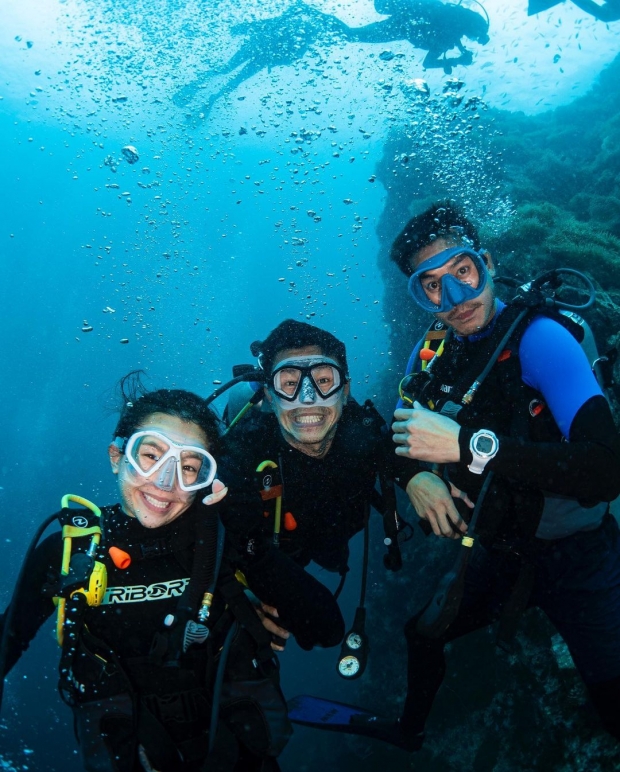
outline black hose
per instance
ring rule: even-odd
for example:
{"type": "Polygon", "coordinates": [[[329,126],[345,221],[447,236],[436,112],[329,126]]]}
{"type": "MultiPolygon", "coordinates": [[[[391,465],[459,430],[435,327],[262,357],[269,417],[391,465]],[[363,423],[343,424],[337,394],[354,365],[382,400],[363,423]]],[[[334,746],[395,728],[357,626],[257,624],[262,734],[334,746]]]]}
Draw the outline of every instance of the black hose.
{"type": "Polygon", "coordinates": [[[222,647],[214,684],[209,735],[209,745],[208,752],[209,756],[213,752],[219,716],[219,709],[224,673],[233,639],[239,628],[239,623],[235,621],[228,632],[222,647]]]}
{"type": "Polygon", "coordinates": [[[224,528],[216,511],[206,506],[199,509],[197,515],[198,521],[196,527],[196,545],[190,581],[186,591],[179,600],[178,611],[186,610],[191,616],[198,610],[205,592],[213,593],[219,573],[224,543],[224,528]]]}
{"type": "MultiPolygon", "coordinates": [[[[581,311],[586,310],[592,306],[596,300],[596,290],[593,283],[588,276],[581,272],[570,268],[558,268],[548,273],[557,276],[561,274],[567,274],[576,276],[582,280],[587,287],[589,294],[589,298],[584,304],[578,305],[568,303],[552,298],[546,299],[545,304],[553,307],[576,311],[581,311]]],[[[537,284],[545,275],[535,280],[537,284]]]]}
{"type": "Polygon", "coordinates": [[[442,636],[457,617],[464,591],[466,570],[473,547],[473,542],[476,535],[475,530],[482,507],[494,475],[489,470],[477,499],[472,518],[469,524],[468,533],[472,542],[468,547],[461,541],[458,556],[452,569],[441,580],[431,600],[417,621],[416,630],[419,634],[427,638],[436,639],[442,636]]]}
{"type": "Polygon", "coordinates": [[[43,533],[52,522],[57,519],[59,514],[55,513],[44,520],[37,530],[25,554],[15,586],[13,597],[4,615],[2,634],[0,640],[0,710],[1,710],[4,688],[4,682],[6,667],[6,662],[8,651],[8,643],[16,606],[14,602],[18,595],[25,573],[26,567],[32,554],[36,548],[40,540],[43,533]]]}
{"type": "Polygon", "coordinates": [[[245,382],[256,382],[264,380],[264,374],[261,370],[257,369],[256,370],[244,373],[235,377],[218,388],[209,396],[205,400],[206,404],[209,405],[222,394],[238,383],[245,382]]]}
{"type": "Polygon", "coordinates": [[[359,607],[363,608],[365,604],[365,598],[367,586],[368,567],[369,559],[369,523],[370,505],[366,503],[364,518],[364,533],[363,556],[363,567],[361,581],[360,598],[359,607]]]}
{"type": "Polygon", "coordinates": [[[382,509],[379,510],[382,515],[385,539],[384,540],[387,550],[383,557],[384,567],[388,570],[395,572],[402,568],[402,558],[398,538],[398,520],[396,495],[393,481],[389,477],[386,472],[383,470],[379,472],[379,481],[381,492],[382,509]]]}

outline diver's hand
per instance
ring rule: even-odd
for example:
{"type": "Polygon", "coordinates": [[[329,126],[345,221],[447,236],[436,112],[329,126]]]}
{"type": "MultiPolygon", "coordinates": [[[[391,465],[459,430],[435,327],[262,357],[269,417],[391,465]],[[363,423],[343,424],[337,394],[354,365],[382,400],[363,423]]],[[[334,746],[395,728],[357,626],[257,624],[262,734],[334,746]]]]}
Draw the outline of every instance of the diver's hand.
{"type": "Polygon", "coordinates": [[[391,425],[394,432],[393,439],[397,446],[395,451],[397,455],[405,456],[417,460],[441,464],[460,461],[460,453],[458,440],[460,427],[456,422],[447,417],[423,408],[418,402],[414,402],[414,409],[399,409],[395,411],[394,416],[395,422],[391,425]]]}
{"type": "Polygon", "coordinates": [[[414,476],[407,485],[406,491],[412,505],[420,518],[428,521],[436,536],[459,539],[469,528],[456,509],[452,497],[461,497],[470,508],[474,505],[465,494],[451,484],[451,491],[438,476],[431,472],[421,472],[414,476]]]}
{"type": "Polygon", "coordinates": [[[278,625],[273,619],[279,616],[277,609],[261,602],[260,606],[255,607],[258,615],[262,622],[264,628],[273,635],[283,640],[281,645],[275,641],[272,641],[271,646],[272,650],[280,652],[284,650],[284,646],[287,640],[290,636],[290,632],[278,625]]]}
{"type": "Polygon", "coordinates": [[[209,506],[217,503],[224,499],[228,492],[228,488],[219,480],[215,479],[212,485],[212,493],[206,496],[203,500],[203,504],[209,506]]]}

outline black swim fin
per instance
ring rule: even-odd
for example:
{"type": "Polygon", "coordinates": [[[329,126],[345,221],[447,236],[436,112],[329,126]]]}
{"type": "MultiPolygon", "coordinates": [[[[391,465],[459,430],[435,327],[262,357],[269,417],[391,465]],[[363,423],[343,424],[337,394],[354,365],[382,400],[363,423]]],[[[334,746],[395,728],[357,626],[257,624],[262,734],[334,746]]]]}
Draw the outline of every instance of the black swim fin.
{"type": "Polygon", "coordinates": [[[529,0],[528,9],[528,16],[536,15],[537,14],[548,10],[565,1],[563,0],[529,0]]]}
{"type": "Polygon", "coordinates": [[[424,740],[424,734],[405,735],[398,720],[389,719],[362,708],[307,695],[300,695],[288,701],[289,719],[294,723],[326,730],[363,736],[384,741],[410,752],[419,750],[424,740]]]}

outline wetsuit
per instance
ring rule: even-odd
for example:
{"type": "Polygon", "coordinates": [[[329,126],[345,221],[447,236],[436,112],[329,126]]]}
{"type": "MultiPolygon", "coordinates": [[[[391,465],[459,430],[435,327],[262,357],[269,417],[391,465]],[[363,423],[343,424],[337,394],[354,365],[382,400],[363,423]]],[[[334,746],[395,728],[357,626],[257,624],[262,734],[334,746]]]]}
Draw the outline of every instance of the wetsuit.
{"type": "MultiPolygon", "coordinates": [[[[620,739],[620,543],[617,524],[608,512],[608,503],[620,493],[620,443],[609,407],[567,320],[531,313],[518,328],[470,404],[458,411],[460,462],[446,466],[445,475],[475,501],[489,470],[495,474],[482,508],[476,532],[479,537],[466,573],[464,595],[457,618],[439,639],[422,636],[417,625],[422,612],[408,622],[405,629],[409,651],[408,692],[402,723],[407,732],[421,732],[445,671],[444,646],[449,641],[495,621],[521,574],[524,559],[535,568],[529,604],[542,608],[564,639],[606,727],[620,739]],[[473,458],[468,446],[473,433],[481,429],[491,430],[498,436],[499,450],[480,476],[467,470],[473,458]]],[[[518,311],[499,303],[497,313],[486,329],[467,338],[448,337],[443,354],[432,363],[433,381],[423,394],[424,405],[445,413],[462,398],[490,358],[518,311]]],[[[409,372],[417,368],[419,345],[410,359],[409,372]]]]}
{"type": "MultiPolygon", "coordinates": [[[[209,770],[277,770],[276,758],[291,735],[285,705],[279,686],[278,667],[269,646],[270,641],[238,581],[226,546],[208,625],[211,633],[205,642],[190,645],[184,653],[181,645],[182,627],[165,628],[164,621],[169,614],[178,614],[179,601],[193,576],[197,521],[205,516],[205,508],[197,504],[170,524],[151,530],[126,516],[118,504],[102,510],[103,547],[97,556],[107,567],[108,585],[102,605],[85,609],[76,653],[68,659],[66,642],[61,657],[61,693],[72,706],[85,769],[91,772],[136,772],[143,769],[137,758],[138,744],[143,745],[153,766],[161,772],[201,770],[207,753],[213,684],[222,646],[232,628],[230,649],[220,700],[220,718],[215,749],[207,764],[209,770]],[[119,547],[132,557],[128,569],[117,568],[106,551],[111,546],[119,547]]],[[[307,649],[315,645],[335,645],[342,636],[343,619],[330,593],[318,582],[274,551],[266,551],[259,561],[249,557],[242,566],[249,585],[260,599],[283,610],[288,628],[307,649]]],[[[62,549],[60,532],[47,537],[34,552],[22,583],[11,602],[16,605],[9,645],[7,671],[13,666],[55,608],[51,600],[58,586],[62,549]]],[[[74,539],[74,550],[85,550],[90,539],[74,539]]]]}
{"type": "Polygon", "coordinates": [[[222,517],[229,533],[237,536],[237,544],[241,552],[247,549],[247,534],[251,535],[250,549],[272,542],[274,526],[274,501],[262,501],[259,493],[271,468],[259,474],[255,470],[264,460],[271,460],[278,465],[283,487],[282,515],[283,519],[279,549],[303,567],[313,561],[326,570],[342,573],[347,570],[350,538],[364,528],[365,511],[372,497],[378,473],[383,468],[394,479],[408,481],[407,471],[413,466],[406,459],[397,470],[390,436],[383,421],[371,405],[361,406],[350,399],[345,406],[330,450],[323,459],[309,456],[289,445],[284,438],[274,414],[256,411],[232,430],[226,438],[220,472],[230,489],[222,517]]]}

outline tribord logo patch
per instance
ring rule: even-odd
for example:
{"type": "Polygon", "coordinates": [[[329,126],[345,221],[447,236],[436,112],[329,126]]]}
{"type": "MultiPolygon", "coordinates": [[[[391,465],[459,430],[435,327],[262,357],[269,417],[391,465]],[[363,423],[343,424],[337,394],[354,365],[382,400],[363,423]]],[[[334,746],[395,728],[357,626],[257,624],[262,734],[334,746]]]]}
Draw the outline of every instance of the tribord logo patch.
{"type": "Polygon", "coordinates": [[[131,603],[162,600],[180,596],[189,582],[189,578],[185,578],[155,583],[148,586],[142,585],[137,585],[121,587],[108,587],[102,602],[103,605],[109,605],[119,603],[131,603]]]}

